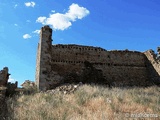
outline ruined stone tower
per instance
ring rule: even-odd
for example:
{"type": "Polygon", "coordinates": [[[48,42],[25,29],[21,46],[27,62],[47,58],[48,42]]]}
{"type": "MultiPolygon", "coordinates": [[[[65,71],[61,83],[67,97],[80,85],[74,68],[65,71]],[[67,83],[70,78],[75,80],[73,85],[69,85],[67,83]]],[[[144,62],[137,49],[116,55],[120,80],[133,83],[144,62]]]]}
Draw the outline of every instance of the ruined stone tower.
{"type": "MultiPolygon", "coordinates": [[[[112,85],[115,86],[145,86],[149,85],[154,84],[160,85],[160,61],[157,57],[153,50],[149,50],[145,52],[134,51],[124,50],[113,50],[109,51],[99,47],[88,46],[71,44],[60,44],[52,45],[52,30],[49,26],[45,26],[41,28],[40,37],[40,41],[38,45],[37,55],[36,72],[36,85],[40,91],[44,91],[50,89],[52,89],[61,84],[72,82],[81,82],[85,83],[94,82],[112,85]],[[89,69],[85,63],[90,63],[92,66],[92,75],[87,70],[89,69]],[[88,75],[90,77],[85,77],[88,75]],[[95,76],[100,76],[98,78],[95,76]]],[[[158,49],[159,54],[160,53],[160,49],[158,49]]]]}
{"type": "Polygon", "coordinates": [[[36,69],[36,84],[39,90],[46,90],[47,86],[48,86],[46,81],[50,78],[49,74],[51,70],[51,64],[50,66],[51,60],[51,55],[52,47],[51,49],[52,43],[52,30],[49,26],[45,26],[41,28],[40,35],[40,40],[38,46],[37,54],[36,69]]]}

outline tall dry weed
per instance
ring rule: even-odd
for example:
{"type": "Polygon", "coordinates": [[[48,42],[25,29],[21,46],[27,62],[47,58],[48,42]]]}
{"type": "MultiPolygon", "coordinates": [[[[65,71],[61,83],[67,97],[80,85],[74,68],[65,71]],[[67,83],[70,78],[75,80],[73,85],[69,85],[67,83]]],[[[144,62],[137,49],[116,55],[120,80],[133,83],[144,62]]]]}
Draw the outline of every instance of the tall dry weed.
{"type": "MultiPolygon", "coordinates": [[[[112,88],[110,89],[103,86],[91,85],[82,85],[78,90],[71,94],[67,94],[59,93],[55,94],[43,93],[39,93],[28,95],[24,95],[24,94],[8,99],[8,103],[9,111],[10,118],[18,120],[75,120],[120,120],[118,119],[127,120],[130,116],[126,117],[126,113],[130,115],[133,114],[143,113],[154,114],[160,115],[160,95],[159,97],[160,88],[156,86],[145,88],[127,88],[129,89],[123,88],[112,88]]],[[[158,119],[157,117],[154,119],[158,119]]]]}

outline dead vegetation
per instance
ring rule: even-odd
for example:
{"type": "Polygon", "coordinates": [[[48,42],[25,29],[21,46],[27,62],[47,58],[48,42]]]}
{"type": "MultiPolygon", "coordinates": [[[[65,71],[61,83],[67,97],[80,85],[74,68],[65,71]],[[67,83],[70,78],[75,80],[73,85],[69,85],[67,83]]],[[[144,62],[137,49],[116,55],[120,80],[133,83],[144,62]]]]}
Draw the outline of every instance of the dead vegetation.
{"type": "MultiPolygon", "coordinates": [[[[27,95],[21,94],[22,95],[17,95],[7,100],[8,107],[9,117],[16,120],[120,120],[124,120],[129,118],[127,117],[133,117],[132,114],[149,114],[160,115],[160,98],[159,94],[160,92],[160,88],[156,86],[145,88],[127,88],[129,89],[123,88],[107,88],[102,86],[90,85],[81,85],[77,90],[72,93],[68,94],[64,94],[63,92],[58,92],[55,94],[44,92],[27,95]],[[128,114],[131,116],[126,116],[126,113],[128,114]]],[[[156,116],[151,116],[155,119],[160,119],[156,116]]]]}

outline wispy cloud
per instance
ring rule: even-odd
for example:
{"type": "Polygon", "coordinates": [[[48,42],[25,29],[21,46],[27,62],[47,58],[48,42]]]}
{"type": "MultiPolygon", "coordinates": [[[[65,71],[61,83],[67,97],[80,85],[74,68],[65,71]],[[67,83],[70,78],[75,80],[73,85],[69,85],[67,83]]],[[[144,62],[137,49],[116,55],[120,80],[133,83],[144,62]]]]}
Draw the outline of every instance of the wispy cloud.
{"type": "Polygon", "coordinates": [[[32,37],[32,36],[28,34],[24,34],[23,37],[24,39],[28,39],[32,37]]]}
{"type": "Polygon", "coordinates": [[[15,8],[19,5],[17,4],[15,4],[14,7],[15,8]]]}
{"type": "Polygon", "coordinates": [[[55,10],[51,10],[52,13],[55,13],[55,10]]]}
{"type": "Polygon", "coordinates": [[[29,22],[27,23],[32,22],[30,20],[26,20],[26,22],[29,22]]]}
{"type": "Polygon", "coordinates": [[[31,33],[39,34],[40,32],[40,30],[36,30],[31,33]]]}
{"type": "Polygon", "coordinates": [[[14,24],[14,26],[18,26],[18,24],[14,24]]]}
{"type": "Polygon", "coordinates": [[[54,13],[50,14],[48,18],[44,16],[38,17],[36,21],[37,22],[44,24],[47,24],[52,26],[54,30],[64,30],[68,28],[72,25],[72,22],[74,22],[78,19],[82,19],[83,18],[89,14],[90,14],[89,10],[85,9],[87,8],[81,7],[77,4],[74,3],[69,6],[69,10],[65,13],[64,14],[58,13],[54,13]]]}
{"type": "Polygon", "coordinates": [[[35,2],[31,1],[32,2],[27,2],[26,1],[25,6],[29,7],[33,7],[37,4],[35,2]]]}

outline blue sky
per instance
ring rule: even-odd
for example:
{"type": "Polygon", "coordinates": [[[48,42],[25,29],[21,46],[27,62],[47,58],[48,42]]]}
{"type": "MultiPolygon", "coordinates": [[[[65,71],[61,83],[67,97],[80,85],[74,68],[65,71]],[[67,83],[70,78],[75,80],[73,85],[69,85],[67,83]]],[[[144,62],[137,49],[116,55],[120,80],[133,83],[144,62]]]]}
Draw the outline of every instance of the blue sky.
{"type": "Polygon", "coordinates": [[[40,29],[43,25],[48,24],[53,30],[53,44],[78,44],[94,46],[98,46],[106,49],[107,50],[113,50],[115,49],[122,50],[126,49],[138,51],[145,51],[149,49],[155,50],[160,44],[160,0],[95,0],[93,1],[85,0],[35,0],[31,1],[25,0],[0,0],[0,69],[6,66],[9,67],[9,71],[11,74],[10,81],[18,81],[19,85],[26,80],[35,80],[35,73],[36,59],[37,45],[39,41],[39,36],[38,34],[40,29]]]}

